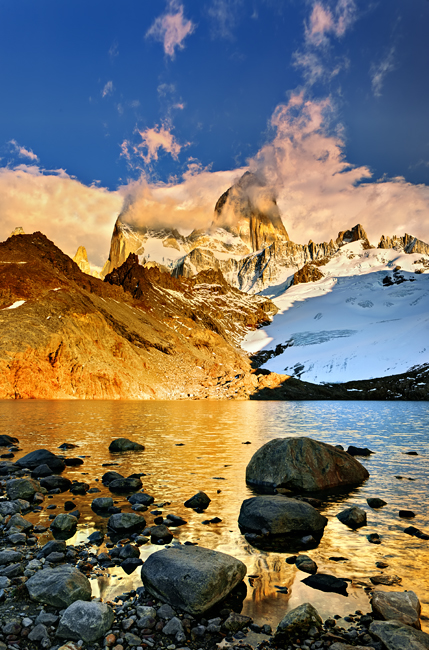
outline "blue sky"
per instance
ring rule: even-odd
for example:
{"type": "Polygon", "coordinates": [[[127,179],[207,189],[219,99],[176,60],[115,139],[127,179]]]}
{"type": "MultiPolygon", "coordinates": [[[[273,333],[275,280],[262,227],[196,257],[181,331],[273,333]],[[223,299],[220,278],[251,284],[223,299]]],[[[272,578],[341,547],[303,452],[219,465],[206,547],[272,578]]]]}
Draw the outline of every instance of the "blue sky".
{"type": "MultiPolygon", "coordinates": [[[[104,207],[86,228],[110,228],[125,188],[142,182],[156,193],[160,187],[180,185],[188,173],[203,173],[201,189],[208,181],[208,175],[243,169],[251,161],[266,168],[267,158],[264,148],[274,142],[281,129],[273,119],[280,106],[289,106],[287,141],[304,138],[311,108],[319,107],[319,122],[314,124],[312,138],[322,131],[327,149],[336,148],[337,167],[320,169],[321,176],[340,173],[340,159],[363,172],[354,176],[353,185],[397,178],[395,188],[429,184],[429,45],[429,0],[184,0],[61,0],[16,0],[0,7],[0,168],[0,187],[8,197],[20,186],[24,193],[47,193],[45,203],[55,209],[55,196],[66,190],[82,197],[79,207],[71,206],[76,224],[85,220],[82,212],[100,200],[104,207]],[[294,97],[301,97],[297,112],[307,112],[307,121],[292,127],[294,97]],[[100,192],[91,199],[87,189],[99,186],[100,192]]],[[[6,231],[14,219],[25,219],[31,197],[23,204],[0,202],[6,231]]],[[[211,179],[213,197],[220,186],[230,181],[228,174],[211,179]]],[[[290,175],[276,175],[276,182],[284,192],[290,175]]],[[[64,225],[49,218],[52,231],[59,233],[64,225]]],[[[428,217],[419,205],[416,223],[428,217]]],[[[416,200],[426,202],[424,186],[416,200]]],[[[334,227],[337,218],[331,215],[326,223],[334,227]]],[[[306,164],[305,155],[294,164],[306,164]]]]}

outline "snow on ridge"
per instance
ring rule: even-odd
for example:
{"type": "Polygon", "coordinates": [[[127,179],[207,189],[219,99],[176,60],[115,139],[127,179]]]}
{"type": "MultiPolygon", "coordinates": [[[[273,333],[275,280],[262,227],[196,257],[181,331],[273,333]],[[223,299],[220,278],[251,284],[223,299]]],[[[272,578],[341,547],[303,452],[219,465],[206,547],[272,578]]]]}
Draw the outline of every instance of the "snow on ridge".
{"type": "Polygon", "coordinates": [[[354,242],[341,248],[321,270],[325,277],[316,282],[294,285],[272,299],[280,310],[269,326],[248,334],[241,346],[249,353],[265,351],[274,353],[262,367],[278,373],[285,373],[314,383],[339,382],[380,377],[405,372],[415,365],[420,365],[429,362],[429,274],[415,273],[420,267],[413,262],[422,260],[422,254],[408,254],[392,249],[378,249],[362,250],[361,242],[354,242]]]}
{"type": "Polygon", "coordinates": [[[20,301],[15,301],[13,304],[8,307],[1,309],[4,310],[8,310],[15,309],[23,305],[26,301],[24,300],[18,300],[20,301]]]}

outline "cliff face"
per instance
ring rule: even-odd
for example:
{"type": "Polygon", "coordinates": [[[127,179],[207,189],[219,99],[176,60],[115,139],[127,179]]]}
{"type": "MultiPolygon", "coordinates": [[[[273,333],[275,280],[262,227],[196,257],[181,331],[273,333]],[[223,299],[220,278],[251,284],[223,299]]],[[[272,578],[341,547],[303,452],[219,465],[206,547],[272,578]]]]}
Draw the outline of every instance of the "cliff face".
{"type": "Polygon", "coordinates": [[[181,398],[204,391],[204,383],[227,381],[237,374],[250,372],[248,359],[235,345],[249,330],[267,322],[276,309],[268,300],[245,295],[231,288],[220,275],[207,274],[191,280],[175,279],[156,268],[143,269],[134,255],[104,282],[82,272],[76,264],[41,233],[13,237],[0,244],[0,399],[38,398],[43,399],[71,398],[90,399],[162,399],[181,398]]]}
{"type": "Polygon", "coordinates": [[[402,250],[406,253],[410,254],[415,253],[429,255],[429,244],[426,243],[410,235],[406,234],[403,236],[398,238],[395,234],[393,237],[386,236],[382,236],[378,245],[378,248],[385,249],[389,249],[402,250]]]}

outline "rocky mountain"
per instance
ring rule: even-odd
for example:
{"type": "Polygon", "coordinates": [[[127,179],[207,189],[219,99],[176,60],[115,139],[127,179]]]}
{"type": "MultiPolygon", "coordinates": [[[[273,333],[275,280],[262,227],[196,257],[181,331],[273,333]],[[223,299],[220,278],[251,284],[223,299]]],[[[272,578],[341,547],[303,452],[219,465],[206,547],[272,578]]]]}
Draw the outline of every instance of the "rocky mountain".
{"type": "Polygon", "coordinates": [[[239,376],[253,387],[273,383],[273,378],[253,374],[247,356],[237,345],[249,330],[269,322],[276,309],[271,301],[259,296],[249,296],[229,286],[219,273],[211,272],[197,275],[194,279],[174,278],[156,268],[142,268],[135,254],[103,281],[82,272],[76,263],[40,233],[12,236],[0,245],[0,399],[38,398],[43,399],[87,398],[172,399],[240,394],[241,388],[227,388],[239,376]]]}

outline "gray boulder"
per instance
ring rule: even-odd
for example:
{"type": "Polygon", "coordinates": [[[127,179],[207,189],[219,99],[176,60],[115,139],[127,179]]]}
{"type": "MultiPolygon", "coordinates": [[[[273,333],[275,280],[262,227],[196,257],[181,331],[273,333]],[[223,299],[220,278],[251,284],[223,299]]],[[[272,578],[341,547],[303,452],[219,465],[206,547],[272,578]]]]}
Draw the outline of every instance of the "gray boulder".
{"type": "Polygon", "coordinates": [[[114,503],[113,502],[113,498],[109,497],[100,497],[94,499],[91,504],[91,508],[95,511],[100,510],[106,510],[112,507],[113,507],[114,503]]]}
{"type": "Polygon", "coordinates": [[[263,487],[280,487],[301,492],[311,492],[331,489],[337,487],[358,485],[369,477],[367,470],[355,459],[344,451],[340,450],[334,446],[305,437],[298,438],[282,438],[271,440],[255,452],[246,469],[246,481],[251,485],[263,487]]]}
{"type": "Polygon", "coordinates": [[[41,487],[39,482],[33,479],[22,478],[20,479],[14,479],[7,481],[6,486],[6,490],[8,498],[12,500],[21,499],[28,501],[31,501],[35,493],[41,491],[41,487]]]}
{"type": "Polygon", "coordinates": [[[16,501],[6,501],[0,502],[0,516],[5,517],[9,515],[12,515],[21,511],[21,508],[18,500],[14,500],[16,501]]]}
{"type": "Polygon", "coordinates": [[[29,578],[25,584],[32,600],[59,608],[67,607],[77,600],[90,600],[91,596],[91,586],[87,577],[76,568],[66,564],[56,568],[39,571],[33,576],[29,578]]]}
{"type": "Polygon", "coordinates": [[[78,522],[78,518],[71,514],[61,513],[55,517],[55,518],[52,522],[50,527],[55,539],[63,540],[68,539],[74,535],[76,531],[78,522]]]}
{"type": "Polygon", "coordinates": [[[147,506],[151,505],[154,501],[154,497],[150,495],[145,493],[140,492],[136,494],[134,494],[126,499],[132,504],[138,504],[147,506]]]}
{"type": "Polygon", "coordinates": [[[166,624],[163,628],[162,630],[163,634],[169,635],[170,636],[174,636],[178,633],[183,633],[183,628],[182,623],[180,619],[176,617],[172,617],[166,624]]]}
{"type": "Polygon", "coordinates": [[[375,621],[370,624],[369,633],[379,639],[388,650],[429,650],[429,635],[410,626],[404,625],[401,621],[391,620],[389,621],[375,621]]]}
{"type": "Polygon", "coordinates": [[[272,535],[286,535],[299,533],[302,537],[306,533],[322,533],[327,523],[327,518],[321,515],[316,509],[306,502],[289,498],[279,495],[264,495],[246,499],[242,504],[238,520],[240,528],[253,532],[267,532],[272,535]]]}
{"type": "Polygon", "coordinates": [[[340,512],[337,516],[340,522],[354,530],[367,524],[367,517],[366,512],[362,509],[356,506],[353,506],[340,512]]]}
{"type": "Polygon", "coordinates": [[[51,452],[45,449],[41,449],[32,452],[22,457],[15,462],[15,465],[22,468],[27,468],[32,470],[41,465],[44,464],[48,465],[54,472],[60,472],[64,470],[65,464],[63,460],[51,452]]]}
{"type": "Polygon", "coordinates": [[[144,446],[140,444],[125,438],[119,438],[112,441],[109,446],[109,451],[112,452],[137,451],[144,450],[144,446]]]}
{"type": "Polygon", "coordinates": [[[60,476],[52,475],[53,476],[48,476],[40,480],[40,485],[47,490],[58,489],[62,492],[69,490],[72,485],[72,483],[68,478],[60,476]]]}
{"type": "Polygon", "coordinates": [[[146,527],[146,521],[143,516],[132,513],[118,513],[111,516],[108,521],[108,529],[115,534],[128,534],[141,531],[146,527]]]}
{"type": "Polygon", "coordinates": [[[373,612],[379,617],[385,620],[389,620],[394,619],[417,629],[421,628],[420,620],[421,606],[417,595],[412,591],[394,592],[374,591],[371,602],[373,612]]]}
{"type": "Polygon", "coordinates": [[[303,603],[303,604],[288,612],[278,625],[275,634],[276,639],[286,637],[290,637],[296,634],[306,633],[312,627],[319,629],[323,626],[323,621],[315,608],[309,603],[303,603]]]}
{"type": "Polygon", "coordinates": [[[82,640],[87,643],[91,643],[104,636],[111,627],[114,620],[114,613],[112,608],[104,603],[95,601],[89,602],[81,600],[77,600],[67,607],[60,620],[56,635],[61,638],[76,640],[82,640]]]}
{"type": "Polygon", "coordinates": [[[15,513],[10,519],[6,527],[8,530],[12,527],[18,528],[19,530],[24,532],[28,531],[33,528],[33,523],[23,517],[19,513],[15,513]]]}
{"type": "Polygon", "coordinates": [[[0,551],[0,565],[3,565],[8,564],[12,562],[19,562],[23,559],[23,554],[17,551],[11,550],[5,549],[7,550],[0,551]]]}
{"type": "Polygon", "coordinates": [[[239,560],[229,555],[197,546],[178,546],[154,553],[147,559],[141,570],[142,580],[147,591],[157,598],[168,603],[173,607],[183,610],[193,615],[197,615],[207,610],[227,596],[236,585],[241,582],[246,574],[246,566],[239,560]]]}

